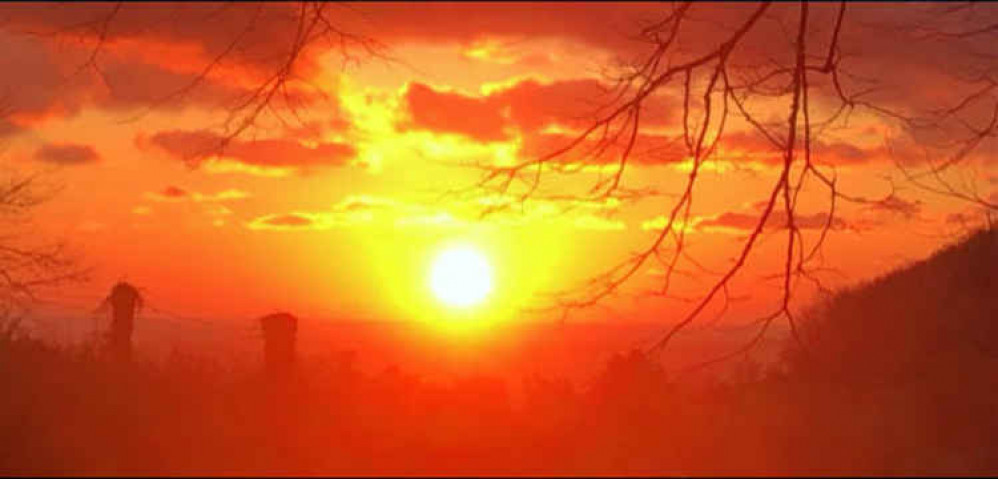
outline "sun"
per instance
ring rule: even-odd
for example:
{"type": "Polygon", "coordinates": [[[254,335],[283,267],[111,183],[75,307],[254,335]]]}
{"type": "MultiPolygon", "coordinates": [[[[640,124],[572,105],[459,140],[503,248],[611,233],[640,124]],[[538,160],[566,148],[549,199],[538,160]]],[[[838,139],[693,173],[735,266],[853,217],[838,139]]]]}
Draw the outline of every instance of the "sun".
{"type": "Polygon", "coordinates": [[[437,299],[449,306],[462,308],[472,306],[481,302],[492,290],[492,273],[489,263],[481,253],[470,247],[461,246],[449,248],[440,253],[433,262],[430,274],[430,286],[437,299]]]}

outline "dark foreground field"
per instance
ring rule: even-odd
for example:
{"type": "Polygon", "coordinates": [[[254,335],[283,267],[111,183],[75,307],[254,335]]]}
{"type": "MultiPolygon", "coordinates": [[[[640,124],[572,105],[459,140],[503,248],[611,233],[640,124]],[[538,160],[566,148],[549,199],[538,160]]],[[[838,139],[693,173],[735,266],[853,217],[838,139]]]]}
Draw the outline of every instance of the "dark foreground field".
{"type": "Polygon", "coordinates": [[[114,365],[87,348],[55,346],[11,333],[0,340],[0,472],[11,474],[516,474],[995,474],[998,470],[998,449],[993,440],[998,432],[998,282],[998,232],[979,233],[927,260],[839,294],[802,318],[801,335],[806,349],[788,341],[779,360],[764,367],[749,359],[732,359],[723,380],[694,383],[665,373],[648,355],[625,351],[608,359],[598,375],[581,383],[539,377],[518,382],[492,375],[466,374],[451,382],[408,375],[405,364],[379,372],[361,371],[350,356],[301,363],[298,376],[281,380],[252,371],[232,371],[205,360],[176,355],[165,361],[114,365]]]}

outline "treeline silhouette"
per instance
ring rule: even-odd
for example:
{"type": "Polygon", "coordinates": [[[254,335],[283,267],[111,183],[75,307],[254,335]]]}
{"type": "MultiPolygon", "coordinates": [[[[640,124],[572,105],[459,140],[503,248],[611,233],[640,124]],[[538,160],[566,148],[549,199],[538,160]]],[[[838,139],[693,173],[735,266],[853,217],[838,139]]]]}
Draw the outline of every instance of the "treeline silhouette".
{"type": "Polygon", "coordinates": [[[726,364],[730,373],[705,385],[667,374],[654,359],[637,350],[614,355],[595,379],[579,386],[564,379],[534,377],[523,381],[522,401],[512,400],[509,379],[472,375],[449,382],[431,382],[398,368],[365,374],[356,367],[357,356],[344,354],[277,380],[268,368],[237,374],[212,361],[179,353],[160,363],[115,360],[92,345],[61,348],[8,330],[0,339],[0,472],[24,474],[310,474],[847,474],[994,474],[998,469],[998,378],[996,374],[998,231],[990,229],[975,234],[921,262],[840,293],[813,308],[800,325],[801,343],[789,339],[778,363],[763,366],[749,355],[726,364]]]}

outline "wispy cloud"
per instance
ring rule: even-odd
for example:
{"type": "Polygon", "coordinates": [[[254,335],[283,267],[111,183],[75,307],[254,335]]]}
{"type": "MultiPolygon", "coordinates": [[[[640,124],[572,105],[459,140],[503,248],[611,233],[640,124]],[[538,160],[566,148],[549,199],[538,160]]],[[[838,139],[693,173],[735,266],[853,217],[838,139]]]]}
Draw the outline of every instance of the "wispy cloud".
{"type": "Polygon", "coordinates": [[[240,200],[251,197],[250,193],[237,189],[228,189],[214,193],[207,193],[193,192],[176,186],[170,185],[159,191],[155,192],[147,192],[144,196],[152,201],[165,202],[175,202],[190,201],[199,203],[204,202],[220,202],[240,200]]]}
{"type": "Polygon", "coordinates": [[[34,159],[43,162],[61,165],[81,165],[94,163],[98,162],[100,158],[94,147],[89,145],[71,144],[46,144],[35,151],[34,159]]]}

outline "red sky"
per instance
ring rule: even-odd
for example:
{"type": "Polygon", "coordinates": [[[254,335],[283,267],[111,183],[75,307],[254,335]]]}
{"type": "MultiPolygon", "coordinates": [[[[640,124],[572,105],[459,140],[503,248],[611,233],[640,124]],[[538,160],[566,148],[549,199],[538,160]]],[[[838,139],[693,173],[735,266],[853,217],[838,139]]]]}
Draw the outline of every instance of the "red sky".
{"type": "MultiPolygon", "coordinates": [[[[504,200],[484,194],[458,200],[440,194],[473,185],[479,173],[460,164],[511,164],[563,146],[605,100],[613,66],[646,56],[649,46],[633,39],[635,31],[669,11],[658,3],[369,4],[328,5],[328,14],[344,32],[377,40],[384,56],[371,56],[348,40],[349,59],[336,41],[311,44],[294,65],[293,79],[255,124],[230,143],[221,156],[191,160],[218,139],[233,108],[278,67],[296,33],[296,4],[71,4],[4,4],[0,61],[9,114],[0,126],[8,168],[48,172],[47,181],[62,188],[33,218],[40,237],[65,238],[94,273],[92,281],[55,294],[63,303],[93,306],[114,281],[124,278],[145,288],[154,305],[204,316],[253,317],[279,308],[314,317],[374,317],[413,321],[442,321],[459,314],[431,297],[427,277],[433,255],[454,244],[470,245],[487,257],[495,273],[493,294],[474,311],[484,321],[523,321],[538,317],[522,310],[547,304],[545,293],[572,289],[648,242],[671,204],[668,197],[649,198],[636,203],[529,200],[523,208],[478,221],[482,207],[504,200]],[[209,74],[188,91],[172,96],[207,70],[209,74]]],[[[844,191],[872,198],[896,191],[890,202],[880,206],[840,205],[824,255],[829,285],[850,284],[929,253],[958,232],[958,218],[978,218],[968,204],[922,191],[904,182],[894,163],[920,160],[897,122],[859,109],[846,122],[817,136],[813,152],[820,163],[835,170],[844,191]]],[[[842,42],[843,58],[858,76],[873,76],[887,86],[871,93],[871,100],[898,109],[929,108],[952,100],[977,84],[958,76],[988,44],[908,41],[889,27],[931,16],[931,5],[896,6],[851,4],[842,42]]],[[[779,155],[745,125],[733,124],[698,185],[688,253],[711,271],[728,266],[778,171],[779,155]]],[[[629,184],[679,192],[690,164],[668,139],[681,117],[681,100],[667,89],[648,104],[638,147],[625,176],[629,184]]],[[[657,320],[685,312],[716,276],[698,272],[688,262],[671,299],[636,299],[626,294],[579,316],[657,320]]],[[[733,296],[751,297],[742,310],[746,318],[778,293],[778,284],[759,279],[779,271],[781,234],[763,240],[749,267],[733,285],[733,296]]],[[[698,5],[683,47],[692,52],[753,9],[753,4],[698,5]]],[[[778,25],[796,16],[796,5],[778,5],[744,52],[746,58],[780,57],[790,53],[778,25]]],[[[985,197],[998,198],[994,140],[981,144],[962,173],[985,197]]],[[[798,222],[811,242],[826,219],[827,195],[817,188],[806,193],[798,222]]],[[[636,293],[659,284],[662,269],[649,264],[626,289],[636,293]]],[[[553,194],[589,184],[599,168],[550,187],[553,194]]],[[[830,25],[836,4],[815,4],[814,24],[830,25]]],[[[816,46],[830,30],[826,25],[814,31],[816,46]]],[[[757,107],[783,116],[774,104],[763,102],[757,107]]],[[[786,219],[772,218],[774,233],[786,219]]]]}

